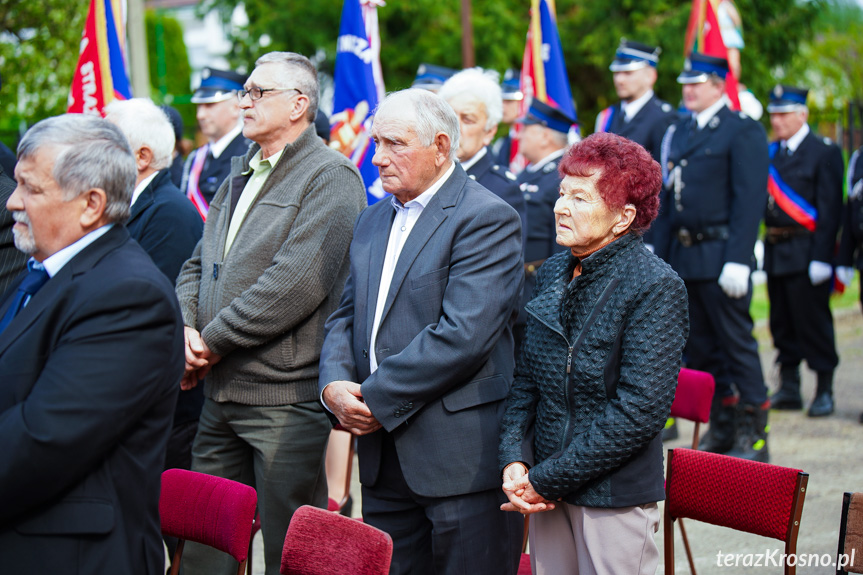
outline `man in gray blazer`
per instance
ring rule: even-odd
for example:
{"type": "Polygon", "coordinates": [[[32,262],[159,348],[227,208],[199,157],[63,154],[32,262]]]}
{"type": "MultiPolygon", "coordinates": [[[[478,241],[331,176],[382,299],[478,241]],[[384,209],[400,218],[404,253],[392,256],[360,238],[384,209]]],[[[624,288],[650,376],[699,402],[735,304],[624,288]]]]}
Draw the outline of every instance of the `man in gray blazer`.
{"type": "Polygon", "coordinates": [[[414,89],[390,94],[378,108],[371,133],[377,147],[373,162],[379,169],[383,188],[394,196],[367,208],[357,220],[350,252],[350,273],[339,307],[326,324],[319,379],[323,402],[344,427],[359,435],[358,448],[364,520],[392,535],[395,545],[391,573],[516,573],[523,522],[498,510],[503,498],[495,455],[503,406],[514,372],[512,326],[517,315],[523,280],[520,220],[515,210],[467,176],[454,161],[459,139],[458,118],[445,101],[432,93],[414,89]]]}

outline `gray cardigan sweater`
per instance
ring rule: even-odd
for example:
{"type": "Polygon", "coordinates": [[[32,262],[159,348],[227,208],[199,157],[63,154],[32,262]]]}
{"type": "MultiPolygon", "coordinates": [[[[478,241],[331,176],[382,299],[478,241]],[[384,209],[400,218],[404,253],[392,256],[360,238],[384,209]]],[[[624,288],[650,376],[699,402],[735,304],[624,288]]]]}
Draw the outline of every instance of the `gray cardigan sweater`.
{"type": "Polygon", "coordinates": [[[337,305],[348,273],[348,253],[354,221],[366,204],[365,188],[358,172],[348,159],[324,145],[310,125],[295,142],[288,144],[250,208],[227,255],[223,252],[230,221],[231,192],[240,193],[248,180],[249,161],[260,148],[255,143],[244,157],[233,157],[231,174],[221,185],[210,207],[202,238],[178,277],[176,289],[185,324],[199,330],[210,349],[223,357],[206,378],[204,393],[209,399],[259,406],[285,405],[317,399],[318,362],[323,341],[323,325],[337,305]]]}

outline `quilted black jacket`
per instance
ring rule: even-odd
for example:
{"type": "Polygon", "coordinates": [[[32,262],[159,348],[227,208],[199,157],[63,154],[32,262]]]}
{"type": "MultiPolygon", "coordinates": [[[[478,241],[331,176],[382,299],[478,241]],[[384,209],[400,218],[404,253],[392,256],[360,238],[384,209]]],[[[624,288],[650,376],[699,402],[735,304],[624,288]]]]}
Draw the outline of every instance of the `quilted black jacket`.
{"type": "Polygon", "coordinates": [[[569,252],[553,255],[540,269],[534,298],[526,306],[529,315],[524,343],[507,403],[499,454],[501,468],[516,460],[530,465],[529,478],[536,491],[551,501],[561,498],[570,504],[606,508],[639,505],[664,499],[661,432],[673,401],[683,348],[688,336],[688,302],[684,283],[668,265],[650,252],[636,234],[627,234],[582,261],[582,275],[570,282],[576,260],[569,252]]]}

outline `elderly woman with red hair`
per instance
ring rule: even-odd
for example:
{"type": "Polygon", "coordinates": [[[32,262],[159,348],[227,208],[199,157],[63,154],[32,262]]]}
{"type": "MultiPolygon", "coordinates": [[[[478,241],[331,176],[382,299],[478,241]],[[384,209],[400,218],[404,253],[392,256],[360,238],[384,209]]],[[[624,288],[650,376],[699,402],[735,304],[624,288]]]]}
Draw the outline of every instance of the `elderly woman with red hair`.
{"type": "Polygon", "coordinates": [[[660,521],[656,502],[664,498],[662,430],[673,401],[683,348],[689,331],[686,287],[674,271],[646,248],[640,237],[656,216],[659,207],[660,167],[640,145],[610,133],[594,134],[571,148],[561,162],[562,183],[555,209],[557,242],[571,249],[548,259],[539,271],[533,299],[527,304],[528,324],[503,422],[499,456],[507,502],[501,509],[530,514],[530,547],[534,574],[582,573],[635,575],[655,572],[659,557],[654,535],[660,521]]]}

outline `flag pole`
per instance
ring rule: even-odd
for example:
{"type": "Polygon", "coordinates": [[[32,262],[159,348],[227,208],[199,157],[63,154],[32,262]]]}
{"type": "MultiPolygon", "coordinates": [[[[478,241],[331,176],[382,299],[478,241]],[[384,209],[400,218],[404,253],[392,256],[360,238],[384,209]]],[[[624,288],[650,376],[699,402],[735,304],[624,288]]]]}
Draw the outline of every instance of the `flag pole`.
{"type": "Polygon", "coordinates": [[[127,32],[129,43],[129,47],[127,56],[130,69],[130,78],[133,94],[137,97],[150,97],[149,69],[144,12],[144,0],[127,0],[128,14],[127,32]]]}
{"type": "Polygon", "coordinates": [[[471,68],[475,66],[474,38],[473,37],[471,0],[461,0],[461,17],[462,39],[462,68],[471,68]]]}

